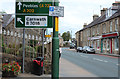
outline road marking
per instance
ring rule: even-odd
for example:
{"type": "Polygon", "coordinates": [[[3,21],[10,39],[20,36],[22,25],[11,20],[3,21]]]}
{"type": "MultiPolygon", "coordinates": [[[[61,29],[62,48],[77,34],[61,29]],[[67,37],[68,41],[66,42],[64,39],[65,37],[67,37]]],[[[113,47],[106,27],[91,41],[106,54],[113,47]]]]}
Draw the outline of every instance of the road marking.
{"type": "Polygon", "coordinates": [[[107,63],[109,61],[99,59],[97,58],[93,58],[93,60],[95,60],[107,63]]]}
{"type": "Polygon", "coordinates": [[[88,56],[79,55],[83,57],[88,58],[88,56]]]}
{"type": "Polygon", "coordinates": [[[104,60],[104,62],[108,63],[107,62],[109,61],[104,60]]]}

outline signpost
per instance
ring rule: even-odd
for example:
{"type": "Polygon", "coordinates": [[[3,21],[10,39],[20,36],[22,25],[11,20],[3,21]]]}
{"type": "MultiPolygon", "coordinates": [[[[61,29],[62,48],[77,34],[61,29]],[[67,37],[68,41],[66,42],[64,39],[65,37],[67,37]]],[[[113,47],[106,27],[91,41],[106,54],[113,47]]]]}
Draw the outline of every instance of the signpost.
{"type": "Polygon", "coordinates": [[[25,1],[25,0],[22,1],[18,0],[17,1],[19,2],[16,2],[16,8],[15,23],[15,27],[18,28],[53,28],[53,17],[51,16],[49,16],[49,6],[52,6],[53,4],[53,2],[42,2],[43,1],[41,0],[41,2],[22,2],[25,1]]]}
{"type": "MultiPolygon", "coordinates": [[[[59,29],[58,24],[59,26],[58,22],[59,18],[57,17],[64,17],[64,7],[57,6],[59,5],[59,1],[57,0],[51,0],[51,2],[44,2],[44,0],[40,0],[40,2],[23,2],[26,1],[35,1],[33,0],[17,0],[16,3],[16,8],[15,23],[15,27],[18,28],[53,28],[53,37],[52,44],[53,42],[52,47],[52,79],[59,79],[59,42],[58,33],[59,29]]],[[[24,54],[25,46],[25,37],[23,40],[23,54],[24,54]]],[[[23,56],[23,66],[24,64],[24,55],[23,56]]],[[[23,29],[24,34],[25,34],[25,29],[23,29]]],[[[23,67],[23,74],[24,72],[24,65],[23,67]]],[[[50,36],[45,36],[48,37],[52,37],[50,36]]],[[[24,37],[24,35],[22,36],[24,37]]]]}

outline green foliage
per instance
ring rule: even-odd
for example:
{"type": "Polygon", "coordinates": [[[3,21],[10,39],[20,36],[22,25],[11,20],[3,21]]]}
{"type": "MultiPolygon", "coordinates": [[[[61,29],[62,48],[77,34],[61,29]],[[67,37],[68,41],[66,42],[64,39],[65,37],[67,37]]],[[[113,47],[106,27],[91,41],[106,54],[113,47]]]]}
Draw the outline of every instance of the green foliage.
{"type": "MultiPolygon", "coordinates": [[[[33,47],[29,46],[25,46],[25,55],[28,57],[33,57],[31,58],[35,57],[36,53],[35,49],[33,47]]],[[[17,51],[17,55],[18,55],[22,56],[23,54],[23,48],[22,47],[17,51]]]]}
{"type": "Polygon", "coordinates": [[[33,47],[36,46],[38,43],[38,41],[36,40],[31,40],[27,42],[31,45],[29,46],[33,47]]]}
{"type": "MultiPolygon", "coordinates": [[[[38,53],[42,53],[42,46],[36,46],[35,49],[37,52],[38,53]]],[[[46,52],[46,48],[44,48],[45,54],[46,52]]]]}
{"type": "Polygon", "coordinates": [[[71,36],[69,31],[65,32],[62,34],[62,36],[63,40],[66,41],[70,41],[68,40],[72,37],[71,36]]]}

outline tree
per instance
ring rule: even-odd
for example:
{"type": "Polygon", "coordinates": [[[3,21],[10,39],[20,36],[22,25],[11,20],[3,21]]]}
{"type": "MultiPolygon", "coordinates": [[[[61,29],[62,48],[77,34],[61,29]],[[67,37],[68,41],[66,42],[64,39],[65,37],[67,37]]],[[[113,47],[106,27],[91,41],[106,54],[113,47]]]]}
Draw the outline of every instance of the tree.
{"type": "Polygon", "coordinates": [[[70,37],[71,39],[70,32],[68,30],[66,33],[65,31],[62,35],[63,40],[65,41],[69,41],[70,37]]]}

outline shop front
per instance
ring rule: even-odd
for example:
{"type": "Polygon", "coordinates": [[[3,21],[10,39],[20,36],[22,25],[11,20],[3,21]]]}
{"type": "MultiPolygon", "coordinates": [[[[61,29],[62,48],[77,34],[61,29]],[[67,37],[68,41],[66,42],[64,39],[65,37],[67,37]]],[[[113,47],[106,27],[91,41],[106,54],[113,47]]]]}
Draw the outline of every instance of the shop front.
{"type": "Polygon", "coordinates": [[[118,38],[119,35],[118,32],[112,32],[114,33],[110,33],[104,34],[102,35],[101,44],[101,53],[114,54],[118,54],[118,50],[119,46],[117,45],[119,45],[118,38]]]}

